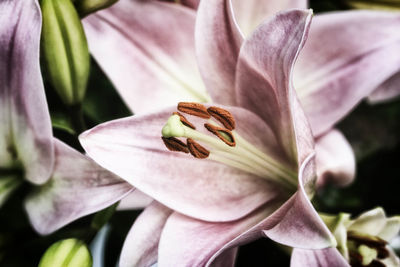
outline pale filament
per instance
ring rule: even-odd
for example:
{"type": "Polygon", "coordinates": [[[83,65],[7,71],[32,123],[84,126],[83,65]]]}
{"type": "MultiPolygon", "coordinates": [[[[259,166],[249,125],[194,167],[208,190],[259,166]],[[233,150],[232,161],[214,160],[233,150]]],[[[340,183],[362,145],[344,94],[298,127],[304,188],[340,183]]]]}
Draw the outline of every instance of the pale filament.
{"type": "MultiPolygon", "coordinates": [[[[235,141],[235,146],[230,146],[220,139],[216,137],[205,134],[184,125],[180,120],[178,115],[173,115],[168,121],[167,125],[163,129],[163,137],[182,137],[189,138],[206,145],[210,152],[208,159],[219,162],[255,175],[261,178],[281,184],[286,188],[292,191],[296,190],[298,185],[296,172],[281,164],[258,149],[243,138],[235,131],[231,131],[235,141]]],[[[216,125],[214,121],[208,120],[211,124],[216,125]]]]}

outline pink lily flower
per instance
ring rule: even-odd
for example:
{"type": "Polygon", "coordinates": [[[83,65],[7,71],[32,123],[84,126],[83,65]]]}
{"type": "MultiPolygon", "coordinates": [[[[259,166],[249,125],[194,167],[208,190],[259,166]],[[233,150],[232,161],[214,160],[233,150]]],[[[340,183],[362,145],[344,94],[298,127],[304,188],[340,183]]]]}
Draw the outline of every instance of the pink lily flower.
{"type": "Polygon", "coordinates": [[[291,267],[300,267],[304,266],[315,267],[321,267],[332,266],[339,267],[362,266],[382,266],[393,267],[400,266],[400,262],[398,257],[389,245],[390,241],[399,234],[400,226],[400,217],[398,216],[388,218],[382,208],[375,208],[375,209],[365,212],[355,219],[350,219],[350,214],[343,213],[336,216],[325,216],[324,221],[329,222],[329,227],[334,234],[338,242],[337,248],[329,248],[321,250],[310,250],[294,249],[292,254],[291,263],[291,267]]]}
{"type": "Polygon", "coordinates": [[[117,201],[133,190],[132,186],[99,166],[89,158],[75,150],[53,137],[50,117],[46,101],[39,63],[39,47],[41,24],[41,12],[36,0],[11,0],[0,2],[0,106],[0,180],[6,180],[12,184],[19,184],[25,180],[31,183],[34,188],[25,201],[25,207],[31,222],[35,230],[42,234],[50,233],[72,221],[78,218],[106,207],[117,201]]]}
{"type": "MultiPolygon", "coordinates": [[[[128,235],[121,257],[121,266],[148,266],[157,261],[159,266],[201,266],[222,263],[226,266],[234,262],[237,246],[263,236],[290,246],[305,248],[323,248],[335,245],[335,240],[310,203],[315,181],[314,138],[293,87],[292,78],[295,61],[306,40],[312,16],[310,11],[293,10],[278,15],[263,23],[250,37],[242,42],[238,59],[225,64],[225,70],[237,69],[234,82],[221,70],[221,78],[232,83],[232,92],[214,90],[216,102],[225,94],[224,106],[182,102],[178,106],[178,110],[191,116],[186,119],[176,113],[176,107],[171,107],[102,124],[82,134],[80,140],[88,155],[102,166],[120,176],[156,201],[147,208],[136,222],[128,235]],[[178,152],[190,152],[193,156],[178,152]],[[165,145],[174,152],[167,151],[165,145]],[[188,127],[192,124],[197,128],[188,127]]],[[[209,72],[216,77],[218,72],[209,72]]]]}
{"type": "MultiPolygon", "coordinates": [[[[84,20],[85,29],[92,54],[110,78],[129,107],[138,115],[159,108],[173,105],[180,101],[208,102],[212,100],[221,104],[232,105],[236,66],[240,48],[244,40],[264,18],[270,17],[278,11],[296,7],[304,8],[308,5],[306,0],[282,1],[264,1],[260,0],[240,1],[219,0],[203,2],[197,12],[197,23],[195,28],[196,10],[179,5],[156,1],[127,1],[121,0],[112,7],[90,16],[84,20]],[[196,60],[196,53],[203,82],[201,81],[196,60]]],[[[353,151],[344,136],[332,127],[348,113],[364,98],[373,93],[389,91],[378,88],[392,88],[395,83],[394,78],[399,70],[400,60],[399,46],[400,34],[398,30],[400,15],[394,13],[370,11],[349,11],[316,15],[310,30],[309,38],[296,63],[293,75],[295,88],[301,103],[309,120],[315,137],[318,181],[321,185],[331,181],[339,185],[349,184],[355,177],[355,161],[353,151]]],[[[382,100],[390,95],[382,96],[382,100]]]]}
{"type": "MultiPolygon", "coordinates": [[[[368,20],[375,20],[375,26],[382,27],[379,16],[385,16],[384,13],[377,13],[365,11],[356,12],[351,11],[347,12],[337,12],[329,14],[324,14],[325,19],[315,18],[313,25],[320,23],[319,20],[326,25],[321,25],[319,31],[315,25],[315,33],[311,30],[311,35],[315,35],[315,41],[309,39],[305,49],[310,45],[310,53],[315,54],[313,47],[328,53],[324,54],[327,57],[338,52],[343,55],[344,53],[348,59],[354,58],[357,60],[357,54],[362,55],[371,51],[376,49],[370,46],[369,48],[360,50],[355,49],[352,52],[350,47],[344,47],[349,45],[348,40],[354,41],[350,45],[360,49],[360,46],[369,46],[365,39],[352,40],[351,35],[354,30],[360,31],[368,31],[366,38],[371,38],[376,31],[389,37],[388,33],[381,28],[367,28],[367,25],[361,26],[352,25],[355,29],[349,29],[347,23],[351,23],[361,24],[368,20]],[[333,21],[327,21],[333,16],[337,18],[333,21]],[[331,32],[332,27],[338,29],[331,32]],[[322,41],[318,38],[323,35],[322,41]],[[326,46],[325,40],[330,45],[326,46]],[[334,25],[339,21],[339,25],[334,25]]],[[[262,21],[276,13],[283,10],[293,8],[306,8],[308,0],[300,0],[278,1],[252,0],[244,2],[237,0],[232,0],[232,7],[235,12],[237,22],[244,35],[250,34],[262,21]]],[[[377,82],[366,87],[376,87],[368,97],[369,102],[376,103],[387,101],[400,96],[400,90],[398,85],[400,82],[400,72],[399,67],[392,64],[390,68],[384,71],[384,76],[375,78],[377,82]]],[[[200,0],[193,0],[189,1],[180,1],[181,4],[194,9],[198,8],[200,0]]],[[[308,56],[300,56],[300,59],[304,57],[307,64],[308,56]]],[[[302,74],[300,70],[299,75],[299,80],[302,80],[302,74]]],[[[330,60],[329,57],[321,61],[330,60]]],[[[396,42],[396,37],[392,41],[396,42]]],[[[308,70],[304,71],[307,75],[308,70]]],[[[316,55],[315,58],[320,58],[316,55]]]]}

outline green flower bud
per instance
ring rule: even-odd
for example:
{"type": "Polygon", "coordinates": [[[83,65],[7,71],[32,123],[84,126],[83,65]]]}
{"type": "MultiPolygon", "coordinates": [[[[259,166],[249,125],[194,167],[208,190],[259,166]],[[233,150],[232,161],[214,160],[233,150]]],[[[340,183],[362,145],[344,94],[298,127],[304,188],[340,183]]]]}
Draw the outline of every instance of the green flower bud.
{"type": "Polygon", "coordinates": [[[81,17],[87,16],[88,15],[99,10],[104,9],[110,6],[118,1],[119,0],[76,0],[75,3],[76,8],[81,17]]]}
{"type": "Polygon", "coordinates": [[[75,266],[84,267],[88,267],[92,266],[92,258],[90,253],[86,245],[82,241],[75,239],[66,239],[57,242],[50,246],[40,260],[39,267],[77,267],[75,266]]]}
{"type": "Polygon", "coordinates": [[[400,9],[400,1],[398,0],[344,0],[344,3],[349,7],[355,9],[373,9],[378,10],[395,11],[399,11],[400,9]]]}
{"type": "Polygon", "coordinates": [[[71,0],[41,0],[41,5],[43,20],[41,43],[42,57],[44,70],[51,84],[55,89],[65,104],[70,105],[79,104],[83,99],[85,94],[90,68],[90,58],[86,39],[80,19],[71,0]]]}

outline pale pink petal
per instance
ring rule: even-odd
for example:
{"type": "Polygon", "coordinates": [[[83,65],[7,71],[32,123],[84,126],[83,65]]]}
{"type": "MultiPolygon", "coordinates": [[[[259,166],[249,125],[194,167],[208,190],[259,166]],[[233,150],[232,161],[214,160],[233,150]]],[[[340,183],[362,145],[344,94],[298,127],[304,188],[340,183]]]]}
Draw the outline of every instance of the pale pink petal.
{"type": "Polygon", "coordinates": [[[290,266],[293,267],[328,267],[332,266],[337,267],[350,267],[349,263],[345,259],[339,252],[336,248],[330,248],[319,250],[311,250],[297,249],[297,248],[293,250],[291,258],[291,262],[290,266]]]}
{"type": "Polygon", "coordinates": [[[235,247],[226,251],[215,259],[212,260],[208,265],[208,266],[215,267],[234,267],[235,265],[237,255],[239,247],[235,247]]]}
{"type": "Polygon", "coordinates": [[[200,3],[197,15],[195,33],[196,49],[199,66],[204,82],[214,102],[226,105],[235,105],[236,102],[234,93],[235,71],[240,48],[243,38],[233,18],[232,9],[230,0],[205,0],[200,3]]]}
{"type": "Polygon", "coordinates": [[[348,113],[363,99],[393,75],[400,70],[400,34],[398,30],[400,26],[400,15],[397,13],[369,11],[349,11],[343,12],[331,13],[315,16],[310,31],[309,37],[296,65],[294,76],[295,85],[302,105],[310,122],[314,135],[318,136],[331,127],[348,113]]]}
{"type": "Polygon", "coordinates": [[[310,11],[293,10],[280,13],[262,24],[244,43],[240,52],[236,75],[236,94],[239,105],[248,109],[261,116],[272,129],[290,158],[295,161],[301,162],[312,150],[312,139],[307,121],[298,102],[291,80],[293,65],[301,48],[305,42],[312,15],[310,11]]]}
{"type": "Polygon", "coordinates": [[[148,206],[153,200],[151,197],[136,189],[121,200],[117,208],[119,210],[131,210],[142,209],[148,206]]]}
{"type": "Polygon", "coordinates": [[[228,264],[220,266],[231,266],[236,247],[261,237],[261,229],[258,223],[273,212],[281,202],[274,202],[237,221],[220,223],[215,223],[197,220],[177,213],[173,213],[167,222],[162,233],[159,248],[159,266],[217,266],[222,263],[224,259],[230,259],[228,264]]]}
{"type": "Polygon", "coordinates": [[[316,176],[315,175],[315,162],[314,155],[310,154],[305,160],[300,167],[298,180],[299,184],[298,191],[283,205],[273,214],[263,222],[264,226],[264,234],[275,241],[282,244],[293,247],[309,249],[320,249],[336,245],[336,240],[332,234],[313,207],[309,199],[313,194],[316,176]]]}
{"type": "Polygon", "coordinates": [[[331,246],[335,244],[334,238],[313,208],[306,195],[304,185],[309,186],[313,181],[313,159],[311,155],[303,164],[300,177],[301,185],[298,192],[282,206],[284,199],[276,199],[243,218],[232,222],[216,223],[201,221],[176,213],[169,218],[165,226],[161,237],[159,251],[159,266],[211,266],[230,254],[235,247],[245,244],[261,237],[263,233],[276,241],[290,246],[316,249],[331,246]]]}
{"type": "Polygon", "coordinates": [[[96,60],[111,80],[130,109],[136,113],[140,113],[174,104],[180,101],[191,101],[204,102],[209,100],[197,69],[194,45],[194,35],[195,11],[179,5],[155,1],[138,1],[122,0],[112,6],[88,17],[83,20],[90,51],[96,60]]]}
{"type": "Polygon", "coordinates": [[[317,138],[315,147],[316,155],[317,173],[318,177],[317,186],[319,187],[323,186],[327,183],[331,183],[335,185],[343,186],[347,185],[353,181],[355,177],[356,162],[354,153],[349,143],[340,131],[336,130],[330,130],[325,134],[317,138]]]}
{"type": "Polygon", "coordinates": [[[31,183],[40,184],[46,182],[50,177],[54,163],[54,150],[52,140],[52,129],[41,76],[39,62],[39,49],[41,25],[41,16],[40,9],[36,1],[32,0],[24,1],[0,1],[0,8],[0,126],[0,168],[12,168],[21,163],[24,169],[25,176],[31,183]]]}
{"type": "Polygon", "coordinates": [[[397,73],[387,80],[369,95],[368,99],[370,103],[379,103],[389,101],[394,99],[398,99],[398,98],[400,94],[400,72],[397,73]]]}
{"type": "Polygon", "coordinates": [[[280,1],[272,0],[232,0],[233,9],[236,19],[241,31],[245,36],[249,36],[256,28],[259,25],[264,21],[262,20],[268,19],[277,13],[288,9],[299,8],[307,8],[307,0],[278,0],[280,1]]]}
{"type": "Polygon", "coordinates": [[[121,253],[119,265],[122,267],[128,267],[132,266],[139,267],[148,267],[157,262],[158,252],[158,245],[163,228],[172,211],[158,202],[154,201],[151,205],[147,207],[135,221],[126,238],[121,253]]]}
{"type": "Polygon", "coordinates": [[[30,221],[37,232],[41,234],[48,234],[77,219],[91,213],[98,211],[107,207],[118,201],[134,189],[132,186],[122,180],[99,166],[87,157],[69,147],[60,141],[54,139],[55,145],[56,159],[54,172],[49,182],[46,184],[36,188],[27,198],[25,204],[25,208],[28,214],[30,221]]]}
{"type": "Polygon", "coordinates": [[[191,8],[196,9],[197,9],[199,4],[200,0],[180,0],[180,3],[191,8]]]}
{"type": "MultiPolygon", "coordinates": [[[[186,215],[205,220],[216,221],[223,221],[236,219],[247,214],[280,193],[276,187],[265,180],[235,168],[206,159],[196,159],[189,154],[168,151],[162,141],[161,136],[161,130],[169,117],[175,109],[171,108],[152,114],[130,117],[102,124],[84,133],[80,137],[81,143],[90,157],[102,166],[120,176],[146,194],[165,205],[186,215]]],[[[226,107],[238,119],[236,131],[244,138],[254,144],[260,144],[258,149],[265,151],[271,149],[270,144],[276,143],[268,128],[262,120],[249,111],[239,108],[232,108],[226,107]]]]}

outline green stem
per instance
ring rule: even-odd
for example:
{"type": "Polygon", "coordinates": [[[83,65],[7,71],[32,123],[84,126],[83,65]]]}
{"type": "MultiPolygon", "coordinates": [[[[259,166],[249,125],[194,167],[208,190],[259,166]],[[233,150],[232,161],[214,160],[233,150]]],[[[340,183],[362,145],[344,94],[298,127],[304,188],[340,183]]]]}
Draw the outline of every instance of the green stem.
{"type": "Polygon", "coordinates": [[[71,121],[72,124],[77,135],[78,135],[86,130],[87,128],[84,120],[83,113],[82,105],[80,104],[75,104],[69,108],[69,113],[71,121]]]}
{"type": "Polygon", "coordinates": [[[117,206],[118,206],[119,202],[116,203],[100,211],[93,217],[91,225],[91,228],[97,231],[99,230],[109,221],[116,210],[117,206]]]}

